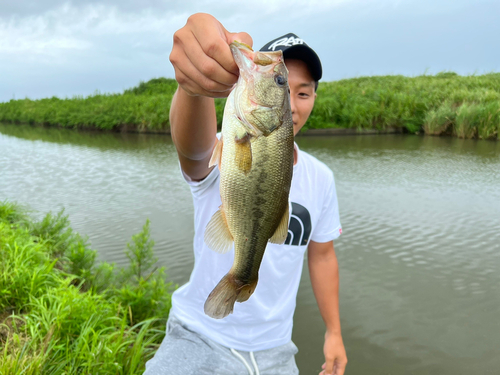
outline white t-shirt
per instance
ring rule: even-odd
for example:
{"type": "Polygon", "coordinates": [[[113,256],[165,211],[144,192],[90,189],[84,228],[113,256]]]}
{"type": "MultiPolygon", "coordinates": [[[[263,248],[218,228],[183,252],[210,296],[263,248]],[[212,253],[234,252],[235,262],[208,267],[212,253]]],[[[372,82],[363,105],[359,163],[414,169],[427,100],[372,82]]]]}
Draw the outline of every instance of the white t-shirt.
{"type": "Polygon", "coordinates": [[[204,314],[204,304],[208,295],[232,266],[234,255],[234,249],[225,254],[219,254],[209,249],[204,242],[205,227],[221,204],[219,188],[220,178],[219,171],[216,166],[205,179],[199,182],[188,181],[193,195],[195,232],[194,241],[195,264],[189,281],[173,293],[171,312],[194,331],[204,335],[224,346],[244,351],[253,351],[264,350],[288,343],[291,339],[296,298],[302,270],[304,254],[310,240],[317,242],[328,242],[337,238],[342,232],[338,210],[338,205],[333,173],[327,166],[312,156],[302,151],[295,145],[297,152],[297,162],[294,166],[290,197],[292,209],[289,224],[289,235],[284,245],[268,244],[260,267],[258,284],[252,296],[244,303],[235,303],[233,314],[221,319],[214,319],[204,314]]]}

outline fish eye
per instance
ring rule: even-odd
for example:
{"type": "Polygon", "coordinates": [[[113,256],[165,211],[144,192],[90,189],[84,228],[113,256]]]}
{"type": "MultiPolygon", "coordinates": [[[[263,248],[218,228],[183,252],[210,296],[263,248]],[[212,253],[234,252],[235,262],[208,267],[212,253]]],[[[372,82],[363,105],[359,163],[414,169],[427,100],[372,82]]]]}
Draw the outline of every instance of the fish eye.
{"type": "Polygon", "coordinates": [[[286,81],[283,75],[277,74],[274,79],[277,85],[281,87],[285,85],[286,83],[286,81]]]}

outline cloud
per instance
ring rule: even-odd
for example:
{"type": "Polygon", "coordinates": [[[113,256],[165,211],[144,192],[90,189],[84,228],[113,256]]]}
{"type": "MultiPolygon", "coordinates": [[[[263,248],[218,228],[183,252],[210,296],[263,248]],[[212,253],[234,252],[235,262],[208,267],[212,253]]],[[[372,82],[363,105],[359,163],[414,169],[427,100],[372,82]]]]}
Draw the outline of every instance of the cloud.
{"type": "Polygon", "coordinates": [[[50,0],[40,1],[19,0],[10,2],[0,13],[0,53],[21,54],[47,54],[51,56],[60,56],[66,50],[99,48],[100,44],[108,39],[130,39],[130,48],[139,48],[163,41],[166,34],[170,39],[174,31],[183,26],[188,16],[198,10],[212,13],[229,27],[249,27],[261,24],[263,20],[271,26],[277,23],[282,23],[285,16],[288,21],[328,11],[348,0],[338,0],[329,2],[313,0],[307,3],[291,0],[255,0],[251,2],[243,2],[235,0],[216,2],[198,0],[182,2],[151,0],[141,2],[133,1],[103,1],[74,2],[50,0]]]}
{"type": "Polygon", "coordinates": [[[50,9],[41,14],[22,17],[13,16],[7,21],[0,23],[0,53],[21,53],[42,54],[46,53],[53,56],[58,51],[78,49],[79,50],[94,48],[98,50],[101,43],[113,38],[129,39],[132,44],[132,48],[147,45],[150,41],[139,39],[145,34],[157,35],[156,42],[166,33],[172,33],[174,28],[178,27],[186,17],[182,14],[158,13],[148,9],[136,13],[119,11],[116,7],[112,7],[100,4],[93,4],[78,8],[66,3],[54,9],[50,9]]]}
{"type": "Polygon", "coordinates": [[[137,84],[140,79],[146,80],[156,76],[167,75],[168,58],[173,32],[184,24],[188,15],[183,13],[159,12],[151,8],[135,9],[131,6],[125,10],[111,4],[89,3],[77,6],[70,3],[52,1],[41,13],[23,12],[22,7],[11,9],[8,15],[3,12],[0,21],[0,69],[0,102],[15,97],[29,96],[33,98],[56,95],[61,96],[81,94],[87,95],[99,89],[105,92],[120,91],[127,87],[137,84]]]}
{"type": "Polygon", "coordinates": [[[324,79],[329,80],[359,75],[398,73],[405,74],[423,73],[427,67],[433,70],[454,69],[462,73],[499,69],[500,54],[494,47],[500,27],[494,16],[500,12],[500,3],[488,0],[382,0],[378,1],[364,0],[303,1],[291,0],[255,0],[248,2],[233,0],[218,2],[203,0],[170,1],[152,0],[64,1],[54,0],[11,0],[0,4],[0,101],[27,96],[34,98],[46,96],[88,95],[98,89],[104,92],[115,92],[157,76],[173,77],[174,73],[168,59],[172,44],[172,34],[184,25],[189,15],[198,12],[212,13],[230,31],[246,31],[251,34],[257,48],[279,35],[293,32],[305,39],[321,56],[324,68],[324,79]]]}

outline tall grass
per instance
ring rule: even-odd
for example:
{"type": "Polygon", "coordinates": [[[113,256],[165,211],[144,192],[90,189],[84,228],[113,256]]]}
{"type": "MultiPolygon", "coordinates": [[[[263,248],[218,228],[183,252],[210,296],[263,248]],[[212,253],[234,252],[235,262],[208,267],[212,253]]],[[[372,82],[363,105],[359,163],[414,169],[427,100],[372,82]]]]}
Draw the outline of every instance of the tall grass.
{"type": "Polygon", "coordinates": [[[366,128],[385,129],[390,127],[403,128],[410,132],[418,132],[423,131],[427,134],[439,135],[448,133],[468,138],[494,139],[500,137],[498,111],[500,107],[500,73],[468,76],[460,76],[452,72],[444,72],[433,76],[425,75],[415,77],[395,76],[364,77],[324,83],[320,83],[315,108],[305,128],[366,128]]]}
{"type": "Polygon", "coordinates": [[[87,97],[78,96],[71,98],[62,99],[55,97],[37,100],[23,99],[0,103],[0,121],[11,123],[19,123],[53,125],[74,128],[94,128],[106,130],[114,129],[124,125],[129,125],[140,131],[149,130],[159,130],[168,128],[169,124],[168,118],[171,100],[177,85],[175,80],[162,78],[152,80],[147,83],[142,83],[137,87],[127,90],[122,94],[101,94],[97,92],[87,97]]]}
{"type": "Polygon", "coordinates": [[[455,122],[456,118],[456,109],[450,101],[447,100],[442,103],[436,109],[432,109],[427,112],[424,118],[423,128],[426,134],[435,135],[439,135],[444,133],[448,133],[455,122]]]}
{"type": "MultiPolygon", "coordinates": [[[[428,134],[452,134],[469,138],[497,139],[500,135],[498,114],[500,99],[500,72],[482,75],[460,76],[452,72],[443,72],[438,74],[413,77],[397,76],[379,76],[348,79],[332,82],[320,83],[315,107],[304,129],[327,128],[384,129],[395,127],[405,129],[410,133],[423,131],[428,134]]],[[[0,122],[56,125],[66,127],[92,127],[100,129],[119,129],[126,125],[141,131],[168,131],[170,125],[168,117],[171,100],[177,86],[174,79],[159,78],[146,82],[142,82],[136,87],[126,90],[122,94],[102,95],[97,93],[88,97],[77,97],[65,99],[54,98],[37,100],[23,99],[0,103],[0,122]]],[[[216,99],[216,110],[219,126],[221,123],[225,99],[216,99]]]]}
{"type": "Polygon", "coordinates": [[[72,231],[66,216],[61,213],[55,215],[49,214],[40,221],[33,221],[12,203],[0,202],[0,374],[142,374],[145,362],[152,356],[163,336],[164,325],[169,314],[172,285],[165,281],[164,268],[156,269],[153,254],[153,242],[150,238],[148,221],[128,245],[129,267],[122,270],[115,270],[113,266],[106,263],[96,264],[94,251],[82,237],[72,231]]]}

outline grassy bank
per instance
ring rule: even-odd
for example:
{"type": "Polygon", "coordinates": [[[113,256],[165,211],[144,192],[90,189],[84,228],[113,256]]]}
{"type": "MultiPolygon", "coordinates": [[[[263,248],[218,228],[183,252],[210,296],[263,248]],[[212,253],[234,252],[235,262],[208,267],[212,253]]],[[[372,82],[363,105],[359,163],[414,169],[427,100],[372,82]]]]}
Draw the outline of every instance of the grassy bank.
{"type": "Polygon", "coordinates": [[[81,236],[71,230],[67,218],[61,213],[55,215],[49,214],[39,221],[33,220],[14,204],[0,201],[0,374],[143,374],[145,362],[153,355],[163,337],[165,324],[170,307],[172,285],[166,282],[164,270],[155,268],[152,250],[154,244],[149,235],[149,221],[145,224],[142,231],[133,237],[126,250],[131,263],[128,268],[118,270],[108,263],[95,263],[96,253],[81,236]]]}
{"type": "MultiPolygon", "coordinates": [[[[500,73],[469,76],[460,76],[451,72],[413,77],[395,76],[362,77],[331,82],[320,83],[316,105],[305,129],[345,128],[372,129],[402,128],[412,133],[419,132],[436,135],[447,134],[465,138],[498,139],[500,135],[500,73]]],[[[101,129],[118,129],[124,126],[141,131],[169,131],[168,113],[172,96],[178,84],[172,79],[158,78],[130,89],[121,94],[105,95],[97,94],[86,97],[77,97],[69,99],[15,100],[0,104],[0,122],[56,125],[66,127],[91,127],[101,129]]],[[[218,99],[216,104],[219,126],[222,119],[224,100],[218,99]]]]}

